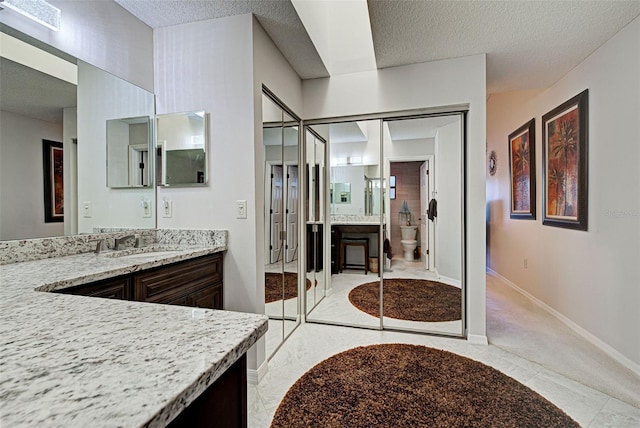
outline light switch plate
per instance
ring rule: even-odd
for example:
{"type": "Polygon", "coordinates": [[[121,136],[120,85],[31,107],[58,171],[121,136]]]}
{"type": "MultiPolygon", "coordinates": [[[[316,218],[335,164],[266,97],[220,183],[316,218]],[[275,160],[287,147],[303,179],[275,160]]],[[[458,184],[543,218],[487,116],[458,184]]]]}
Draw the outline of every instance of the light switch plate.
{"type": "Polygon", "coordinates": [[[237,216],[238,219],[246,219],[247,217],[247,201],[245,200],[237,200],[236,202],[237,216]]]}
{"type": "Polygon", "coordinates": [[[172,216],[172,201],[170,200],[166,200],[166,199],[162,201],[162,217],[165,218],[171,218],[172,216]]]}
{"type": "Polygon", "coordinates": [[[86,218],[91,218],[92,216],[92,204],[90,201],[86,201],[82,203],[83,211],[83,217],[86,218]]]}

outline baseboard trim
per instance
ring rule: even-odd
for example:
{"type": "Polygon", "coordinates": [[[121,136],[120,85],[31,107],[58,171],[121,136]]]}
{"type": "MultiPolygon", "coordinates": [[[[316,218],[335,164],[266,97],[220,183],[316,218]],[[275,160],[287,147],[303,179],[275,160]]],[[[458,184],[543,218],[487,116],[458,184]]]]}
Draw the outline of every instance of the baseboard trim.
{"type": "Polygon", "coordinates": [[[482,335],[468,334],[467,336],[467,340],[470,344],[479,345],[488,345],[488,339],[486,335],[482,335]]]}
{"type": "Polygon", "coordinates": [[[461,288],[461,281],[445,276],[439,275],[438,273],[438,280],[443,283],[461,288]]]}
{"type": "Polygon", "coordinates": [[[257,385],[264,377],[268,371],[268,362],[266,359],[259,367],[257,370],[253,369],[247,369],[247,382],[250,384],[257,385]]]}
{"type": "Polygon", "coordinates": [[[604,352],[613,359],[627,368],[640,377],[640,366],[600,339],[585,329],[550,306],[537,298],[491,268],[487,267],[487,273],[499,279],[507,285],[524,296],[562,322],[573,331],[604,352]]]}

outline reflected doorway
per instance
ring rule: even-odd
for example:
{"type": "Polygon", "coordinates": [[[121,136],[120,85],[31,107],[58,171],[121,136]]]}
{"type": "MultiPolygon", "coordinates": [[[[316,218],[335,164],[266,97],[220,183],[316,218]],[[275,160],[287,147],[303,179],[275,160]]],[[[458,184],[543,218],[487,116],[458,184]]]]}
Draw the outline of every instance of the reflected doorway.
{"type": "Polygon", "coordinates": [[[325,254],[327,271],[322,298],[311,303],[308,296],[305,302],[307,321],[312,322],[378,329],[387,329],[465,337],[464,318],[465,297],[464,276],[464,184],[465,111],[447,114],[401,116],[362,120],[346,118],[334,123],[309,121],[314,129],[326,136],[325,155],[329,165],[326,180],[328,191],[325,196],[328,223],[323,235],[324,243],[322,250],[307,247],[307,258],[311,252],[325,254]]]}

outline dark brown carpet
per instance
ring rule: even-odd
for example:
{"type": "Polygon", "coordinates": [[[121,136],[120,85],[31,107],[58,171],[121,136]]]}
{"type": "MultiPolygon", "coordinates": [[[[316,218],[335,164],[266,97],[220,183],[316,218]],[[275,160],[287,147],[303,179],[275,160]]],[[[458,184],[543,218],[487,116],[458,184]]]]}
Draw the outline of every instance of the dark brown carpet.
{"type": "MultiPolygon", "coordinates": [[[[461,292],[459,288],[438,282],[432,281],[412,279],[384,279],[384,316],[397,319],[414,321],[429,322],[455,321],[461,319],[461,292]]],[[[348,296],[351,304],[360,310],[379,318],[379,281],[364,284],[352,289],[348,296]]]]}
{"type": "Polygon", "coordinates": [[[422,346],[399,344],[387,344],[354,348],[324,360],[306,373],[291,387],[278,407],[271,428],[287,427],[413,427],[580,427],[561,410],[538,394],[515,380],[492,368],[476,361],[448,352],[422,346]]]}
{"type": "MultiPolygon", "coordinates": [[[[283,299],[282,282],[282,274],[278,273],[265,273],[265,303],[268,303],[283,299]]],[[[284,300],[285,300],[297,297],[297,273],[285,272],[284,275],[284,300]]],[[[311,283],[309,279],[307,279],[306,287],[307,291],[311,287],[311,283]]]]}

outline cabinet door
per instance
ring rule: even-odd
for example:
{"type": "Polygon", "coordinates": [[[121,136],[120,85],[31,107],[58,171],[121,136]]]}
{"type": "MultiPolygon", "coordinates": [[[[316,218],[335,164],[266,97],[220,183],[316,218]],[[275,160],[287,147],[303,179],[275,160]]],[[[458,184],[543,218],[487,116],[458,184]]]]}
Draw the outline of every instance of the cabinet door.
{"type": "Polygon", "coordinates": [[[131,281],[129,276],[123,276],[121,277],[113,278],[88,284],[60,290],[56,290],[55,292],[63,294],[69,294],[80,295],[125,300],[131,300],[132,296],[131,287],[131,281]]]}
{"type": "Polygon", "coordinates": [[[190,306],[213,309],[223,309],[223,301],[222,286],[221,284],[217,284],[192,293],[189,295],[188,304],[190,306]]]}
{"type": "Polygon", "coordinates": [[[133,276],[134,286],[134,300],[158,303],[175,304],[194,292],[222,282],[222,254],[215,254],[138,273],[133,276]]]}

